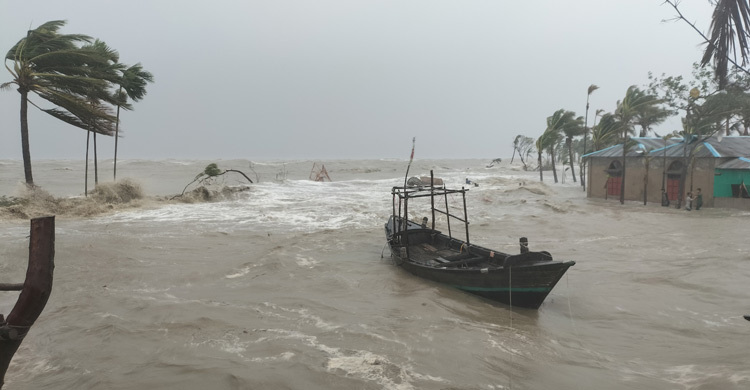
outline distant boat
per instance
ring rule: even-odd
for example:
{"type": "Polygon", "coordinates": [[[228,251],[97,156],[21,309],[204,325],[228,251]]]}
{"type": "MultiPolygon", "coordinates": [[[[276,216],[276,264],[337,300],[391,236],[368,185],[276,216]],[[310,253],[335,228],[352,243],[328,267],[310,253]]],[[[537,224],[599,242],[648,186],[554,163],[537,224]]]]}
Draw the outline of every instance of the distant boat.
{"type": "Polygon", "coordinates": [[[466,213],[466,189],[448,189],[441,183],[436,185],[437,179],[422,178],[423,186],[392,187],[393,211],[385,226],[385,236],[396,264],[417,276],[454,287],[467,292],[510,305],[538,309],[542,303],[574,261],[555,261],[548,252],[533,252],[528,250],[528,244],[525,238],[521,238],[521,254],[512,255],[471,244],[469,238],[468,219],[466,213]],[[412,201],[418,198],[428,200],[432,223],[428,226],[429,218],[425,217],[419,222],[408,220],[409,212],[414,213],[412,201]],[[453,215],[448,207],[449,200],[456,195],[461,195],[463,202],[463,216],[453,215]],[[447,235],[435,229],[435,214],[445,215],[447,235]],[[453,237],[453,229],[457,228],[455,220],[459,222],[458,227],[465,232],[465,241],[453,237]]]}

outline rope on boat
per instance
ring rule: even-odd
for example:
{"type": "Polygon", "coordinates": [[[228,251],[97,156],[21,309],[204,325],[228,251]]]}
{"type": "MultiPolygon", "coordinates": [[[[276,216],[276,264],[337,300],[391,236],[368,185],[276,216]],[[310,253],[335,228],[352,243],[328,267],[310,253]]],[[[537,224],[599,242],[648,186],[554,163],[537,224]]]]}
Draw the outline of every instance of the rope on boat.
{"type": "MultiPolygon", "coordinates": [[[[515,332],[513,326],[513,316],[512,295],[512,267],[508,266],[509,279],[508,290],[509,294],[510,320],[510,328],[513,335],[515,332]]],[[[511,348],[510,352],[511,354],[511,366],[509,372],[509,388],[512,390],[514,359],[513,360],[514,354],[511,348]]]]}
{"type": "Polygon", "coordinates": [[[566,272],[565,278],[566,276],[566,284],[567,296],[569,312],[569,315],[573,329],[573,330],[576,334],[576,336],[580,341],[580,337],[578,334],[577,327],[576,327],[573,315],[572,310],[570,295],[569,281],[569,277],[566,272]]]}

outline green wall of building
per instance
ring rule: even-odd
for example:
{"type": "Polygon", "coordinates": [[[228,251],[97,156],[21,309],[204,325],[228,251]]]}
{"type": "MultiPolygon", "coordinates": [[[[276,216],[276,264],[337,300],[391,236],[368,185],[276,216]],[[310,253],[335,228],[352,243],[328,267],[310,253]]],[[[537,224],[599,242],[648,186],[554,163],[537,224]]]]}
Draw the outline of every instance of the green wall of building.
{"type": "Polygon", "coordinates": [[[715,169],[714,186],[713,191],[714,197],[733,197],[732,185],[742,184],[743,180],[746,186],[750,187],[750,170],[722,169],[715,169]]]}

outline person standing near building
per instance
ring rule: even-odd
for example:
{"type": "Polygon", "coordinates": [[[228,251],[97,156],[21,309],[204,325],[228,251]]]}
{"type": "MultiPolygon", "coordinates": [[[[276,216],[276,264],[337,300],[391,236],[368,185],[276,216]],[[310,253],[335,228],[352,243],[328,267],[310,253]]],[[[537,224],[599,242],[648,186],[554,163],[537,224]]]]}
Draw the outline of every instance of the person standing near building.
{"type": "Polygon", "coordinates": [[[692,206],[693,198],[692,192],[688,192],[686,196],[686,204],[685,208],[687,211],[691,211],[692,210],[692,206]]]}
{"type": "Polygon", "coordinates": [[[702,198],[701,188],[699,188],[698,187],[696,196],[695,198],[696,206],[695,208],[696,210],[700,210],[702,206],[703,202],[703,196],[702,198]]]}

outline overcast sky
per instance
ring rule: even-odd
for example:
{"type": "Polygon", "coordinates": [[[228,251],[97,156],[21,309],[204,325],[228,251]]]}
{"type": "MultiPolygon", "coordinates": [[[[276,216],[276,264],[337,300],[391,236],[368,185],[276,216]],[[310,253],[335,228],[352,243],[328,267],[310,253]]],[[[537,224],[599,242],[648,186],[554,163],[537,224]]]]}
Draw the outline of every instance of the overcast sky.
{"type": "MultiPolygon", "coordinates": [[[[601,88],[591,95],[590,125],[595,109],[613,110],[630,85],[647,85],[647,73],[690,76],[691,64],[701,59],[701,39],[685,22],[662,22],[675,16],[675,11],[660,0],[552,0],[530,1],[353,0],[177,1],[148,0],[114,1],[0,0],[0,51],[4,54],[30,29],[50,20],[68,20],[61,33],[82,33],[102,40],[120,52],[121,63],[140,63],[156,77],[145,98],[121,116],[124,133],[119,143],[119,159],[218,159],[243,158],[254,160],[408,158],[412,137],[417,137],[416,158],[483,158],[510,157],[514,136],[521,134],[536,138],[544,131],[546,118],[561,107],[584,116],[588,85],[595,84],[601,88]]],[[[84,159],[86,132],[65,124],[30,106],[31,159],[84,159]]],[[[0,92],[0,159],[21,159],[18,93],[13,89],[0,92]]],[[[712,8],[707,0],[683,0],[679,9],[703,31],[708,30],[712,8]]],[[[111,158],[114,142],[110,137],[99,137],[99,158],[111,158]]],[[[0,82],[10,81],[10,73],[0,68],[0,82]]],[[[47,102],[30,95],[34,102],[48,108],[47,102]]],[[[676,119],[666,126],[673,130],[680,123],[676,119]]]]}

